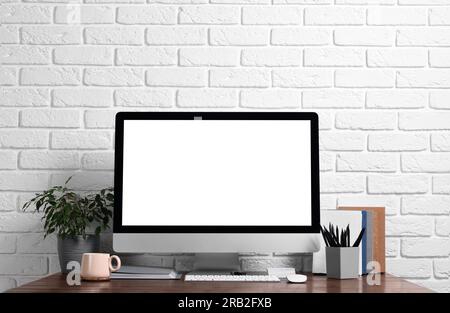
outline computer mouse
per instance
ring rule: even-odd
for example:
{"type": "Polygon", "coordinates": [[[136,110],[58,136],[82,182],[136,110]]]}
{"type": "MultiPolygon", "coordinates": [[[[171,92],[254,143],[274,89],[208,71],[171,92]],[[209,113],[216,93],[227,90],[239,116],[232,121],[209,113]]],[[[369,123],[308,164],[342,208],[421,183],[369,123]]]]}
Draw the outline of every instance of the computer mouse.
{"type": "Polygon", "coordinates": [[[291,283],[305,283],[307,281],[307,277],[306,275],[298,274],[291,274],[286,276],[287,280],[291,283]]]}

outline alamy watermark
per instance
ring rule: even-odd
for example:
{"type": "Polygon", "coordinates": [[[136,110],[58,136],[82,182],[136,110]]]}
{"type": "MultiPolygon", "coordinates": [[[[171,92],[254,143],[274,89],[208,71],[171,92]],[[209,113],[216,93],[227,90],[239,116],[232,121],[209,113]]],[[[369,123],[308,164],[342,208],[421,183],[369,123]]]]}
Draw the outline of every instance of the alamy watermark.
{"type": "Polygon", "coordinates": [[[366,281],[369,286],[377,286],[381,285],[381,266],[379,262],[377,261],[369,261],[367,265],[367,269],[369,270],[368,274],[366,278],[366,281]]]}
{"type": "Polygon", "coordinates": [[[73,24],[77,25],[81,24],[81,17],[82,13],[81,6],[80,4],[69,3],[60,7],[59,15],[57,15],[57,21],[58,23],[67,24],[73,24]]]}
{"type": "Polygon", "coordinates": [[[81,267],[79,262],[75,261],[71,261],[67,263],[66,268],[69,271],[66,277],[66,282],[68,286],[80,286],[81,284],[81,267]]]}

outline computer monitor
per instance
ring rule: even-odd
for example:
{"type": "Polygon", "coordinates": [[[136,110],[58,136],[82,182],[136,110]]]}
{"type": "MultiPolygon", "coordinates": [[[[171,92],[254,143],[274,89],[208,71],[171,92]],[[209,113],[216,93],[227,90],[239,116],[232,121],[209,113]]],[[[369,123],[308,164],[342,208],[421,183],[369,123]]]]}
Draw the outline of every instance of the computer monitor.
{"type": "Polygon", "coordinates": [[[222,253],[313,252],[319,250],[319,175],[318,118],[315,113],[285,112],[121,112],[116,115],[115,152],[115,198],[113,234],[113,247],[115,251],[129,253],[222,253]]]}

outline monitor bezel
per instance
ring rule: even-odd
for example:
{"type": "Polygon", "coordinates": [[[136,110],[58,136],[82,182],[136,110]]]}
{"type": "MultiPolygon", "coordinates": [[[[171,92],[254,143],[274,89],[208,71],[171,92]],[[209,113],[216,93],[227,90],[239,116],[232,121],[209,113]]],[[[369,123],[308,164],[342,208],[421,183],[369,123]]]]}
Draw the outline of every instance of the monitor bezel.
{"type": "Polygon", "coordinates": [[[318,115],[314,112],[118,112],[116,115],[115,126],[115,142],[114,189],[115,193],[113,227],[113,233],[318,233],[320,230],[320,207],[319,170],[319,146],[318,115]],[[251,225],[247,226],[243,225],[236,226],[226,225],[213,225],[209,226],[201,225],[191,225],[187,226],[173,225],[122,225],[123,158],[124,120],[190,120],[199,119],[200,116],[202,120],[310,120],[311,164],[311,225],[290,225],[286,226],[272,225],[257,226],[251,225]]]}

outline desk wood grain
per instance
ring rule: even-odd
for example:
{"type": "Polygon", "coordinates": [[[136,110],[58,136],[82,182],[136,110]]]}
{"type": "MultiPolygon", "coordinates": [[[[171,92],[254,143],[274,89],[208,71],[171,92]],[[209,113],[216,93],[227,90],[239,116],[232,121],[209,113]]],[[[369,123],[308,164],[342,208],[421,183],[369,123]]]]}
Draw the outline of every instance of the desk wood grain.
{"type": "Polygon", "coordinates": [[[186,282],[183,280],[113,280],[105,282],[82,282],[81,286],[67,286],[64,274],[58,274],[51,275],[10,290],[7,292],[16,293],[281,293],[279,292],[288,293],[425,293],[432,291],[388,274],[382,275],[380,286],[369,286],[366,281],[366,277],[361,277],[357,279],[345,280],[341,280],[329,279],[325,276],[309,275],[307,283],[303,284],[292,284],[284,282],[278,283],[254,282],[186,282]]]}

